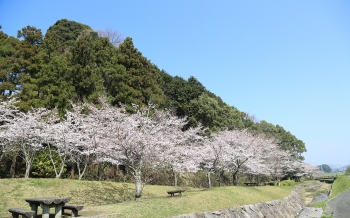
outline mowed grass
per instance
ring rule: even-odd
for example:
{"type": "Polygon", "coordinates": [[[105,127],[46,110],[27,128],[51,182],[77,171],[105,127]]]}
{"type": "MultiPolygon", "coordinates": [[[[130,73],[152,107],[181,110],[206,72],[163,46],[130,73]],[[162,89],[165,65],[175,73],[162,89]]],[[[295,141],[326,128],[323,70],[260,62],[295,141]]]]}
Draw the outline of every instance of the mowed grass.
{"type": "Polygon", "coordinates": [[[330,198],[332,198],[344,192],[350,188],[350,180],[349,175],[342,175],[338,177],[334,182],[331,195],[330,198]]]}
{"type": "Polygon", "coordinates": [[[11,217],[7,209],[17,207],[30,209],[24,199],[36,197],[50,196],[71,197],[70,203],[84,205],[84,210],[78,213],[85,217],[94,216],[110,215],[108,217],[170,217],[176,215],[207,211],[211,211],[235,207],[237,206],[280,199],[290,194],[293,188],[291,187],[276,187],[272,186],[250,187],[220,187],[209,189],[199,189],[183,187],[187,191],[181,196],[169,197],[166,192],[181,187],[146,185],[143,191],[143,198],[137,202],[131,200],[134,193],[134,185],[130,184],[110,182],[84,181],[61,179],[0,179],[0,195],[2,199],[0,202],[0,217],[11,217]]]}

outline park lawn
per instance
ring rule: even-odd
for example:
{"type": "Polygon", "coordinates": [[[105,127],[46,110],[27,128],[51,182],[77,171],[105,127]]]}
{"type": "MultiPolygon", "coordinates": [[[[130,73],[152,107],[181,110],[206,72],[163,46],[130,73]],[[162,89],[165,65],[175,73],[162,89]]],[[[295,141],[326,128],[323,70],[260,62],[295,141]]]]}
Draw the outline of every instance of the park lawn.
{"type": "Polygon", "coordinates": [[[140,201],[136,202],[132,200],[134,192],[134,185],[130,184],[111,182],[85,181],[62,179],[0,179],[0,195],[4,200],[0,201],[0,217],[10,217],[9,208],[19,207],[24,208],[30,208],[24,199],[28,198],[48,196],[52,196],[71,197],[70,203],[84,205],[84,210],[79,213],[83,216],[97,216],[110,214],[110,217],[168,217],[183,214],[224,209],[254,203],[270,201],[283,198],[291,193],[293,187],[275,187],[271,186],[251,187],[244,187],[240,186],[236,187],[229,186],[225,187],[218,187],[210,189],[199,189],[183,187],[187,191],[181,196],[169,197],[166,192],[177,188],[169,186],[146,185],[143,192],[143,197],[140,201]]]}

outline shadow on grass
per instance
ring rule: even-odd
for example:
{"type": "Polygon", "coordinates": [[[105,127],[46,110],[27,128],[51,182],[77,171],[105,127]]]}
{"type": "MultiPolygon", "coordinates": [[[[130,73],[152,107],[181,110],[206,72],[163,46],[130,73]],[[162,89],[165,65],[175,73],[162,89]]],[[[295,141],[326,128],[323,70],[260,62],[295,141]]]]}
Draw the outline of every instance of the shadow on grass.
{"type": "Polygon", "coordinates": [[[129,188],[128,184],[123,184],[122,187],[119,187],[107,182],[106,183],[102,182],[103,185],[88,182],[84,184],[84,189],[78,189],[74,192],[74,196],[71,197],[71,202],[74,202],[74,204],[89,205],[97,205],[112,204],[121,202],[133,199],[133,189],[129,188]]]}

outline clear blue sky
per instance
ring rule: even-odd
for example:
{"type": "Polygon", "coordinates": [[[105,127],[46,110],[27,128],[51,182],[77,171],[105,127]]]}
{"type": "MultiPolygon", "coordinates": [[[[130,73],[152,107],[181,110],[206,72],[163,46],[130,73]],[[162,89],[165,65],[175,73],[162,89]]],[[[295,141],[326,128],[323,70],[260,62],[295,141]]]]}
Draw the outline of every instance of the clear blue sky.
{"type": "Polygon", "coordinates": [[[16,36],[18,30],[28,25],[38,27],[44,32],[58,20],[64,18],[86,24],[95,29],[104,29],[109,27],[122,33],[124,37],[131,36],[136,47],[153,63],[173,76],[177,75],[186,79],[191,76],[195,77],[209,90],[219,96],[228,104],[268,122],[280,125],[305,142],[308,152],[304,154],[306,161],[312,164],[350,164],[350,1],[322,0],[269,1],[199,0],[160,0],[156,1],[140,0],[121,1],[63,0],[58,1],[38,0],[26,1],[0,0],[0,22],[3,31],[9,35],[16,36]]]}

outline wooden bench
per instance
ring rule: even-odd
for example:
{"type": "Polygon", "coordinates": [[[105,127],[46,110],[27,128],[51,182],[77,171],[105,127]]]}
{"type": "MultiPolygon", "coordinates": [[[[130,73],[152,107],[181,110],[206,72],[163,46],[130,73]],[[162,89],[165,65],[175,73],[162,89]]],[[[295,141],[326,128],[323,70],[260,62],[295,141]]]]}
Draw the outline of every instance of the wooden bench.
{"type": "Polygon", "coordinates": [[[12,217],[14,218],[18,218],[20,214],[22,217],[31,218],[34,216],[35,212],[35,211],[19,208],[10,208],[9,211],[10,212],[12,213],[12,217]]]}
{"type": "Polygon", "coordinates": [[[78,211],[80,211],[84,208],[83,207],[82,205],[71,205],[65,204],[62,208],[62,214],[64,214],[64,210],[70,210],[72,211],[71,216],[72,217],[78,217],[78,211]]]}
{"type": "Polygon", "coordinates": [[[171,195],[169,196],[174,196],[175,193],[179,193],[179,195],[182,195],[182,192],[185,192],[185,190],[175,190],[173,191],[168,191],[167,193],[171,195]]]}
{"type": "Polygon", "coordinates": [[[260,184],[251,182],[247,182],[245,183],[244,184],[244,185],[251,186],[257,186],[260,184]]]}

